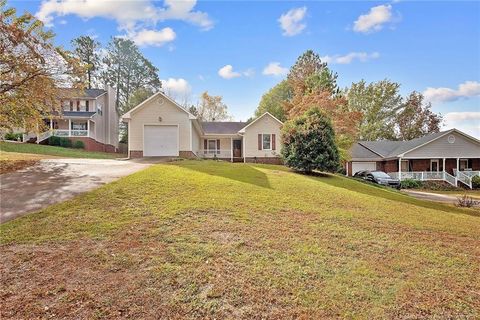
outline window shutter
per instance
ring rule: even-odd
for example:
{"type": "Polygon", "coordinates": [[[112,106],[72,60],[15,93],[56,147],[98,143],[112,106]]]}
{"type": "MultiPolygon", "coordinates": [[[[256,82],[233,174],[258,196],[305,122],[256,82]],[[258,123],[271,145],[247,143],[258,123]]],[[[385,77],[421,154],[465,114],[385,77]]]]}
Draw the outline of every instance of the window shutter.
{"type": "Polygon", "coordinates": [[[258,150],[262,150],[262,134],[258,134],[258,150]]]}
{"type": "Polygon", "coordinates": [[[208,143],[207,139],[204,139],[204,154],[206,154],[208,149],[208,143]]]}
{"type": "Polygon", "coordinates": [[[217,154],[220,154],[220,141],[221,140],[217,139],[217,154]]]}
{"type": "Polygon", "coordinates": [[[276,135],[274,134],[271,135],[271,140],[272,150],[276,150],[276,135]]]}

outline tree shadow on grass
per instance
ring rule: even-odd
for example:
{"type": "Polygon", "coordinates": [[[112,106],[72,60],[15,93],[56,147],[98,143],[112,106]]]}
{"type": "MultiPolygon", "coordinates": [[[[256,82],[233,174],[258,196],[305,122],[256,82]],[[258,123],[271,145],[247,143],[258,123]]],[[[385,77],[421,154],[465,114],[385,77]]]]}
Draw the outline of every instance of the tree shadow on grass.
{"type": "Polygon", "coordinates": [[[241,163],[235,164],[227,163],[222,161],[207,160],[188,162],[178,161],[171,164],[184,168],[214,176],[222,177],[240,182],[249,184],[264,188],[272,189],[268,179],[267,175],[263,172],[250,165],[241,163]]]}
{"type": "Polygon", "coordinates": [[[480,216],[480,213],[473,212],[465,209],[455,207],[436,202],[417,199],[409,195],[404,194],[394,189],[360,181],[350,178],[329,174],[319,173],[315,173],[312,175],[304,175],[308,178],[337,187],[367,195],[419,206],[425,208],[438,210],[451,213],[453,212],[471,215],[474,216],[480,216]]]}

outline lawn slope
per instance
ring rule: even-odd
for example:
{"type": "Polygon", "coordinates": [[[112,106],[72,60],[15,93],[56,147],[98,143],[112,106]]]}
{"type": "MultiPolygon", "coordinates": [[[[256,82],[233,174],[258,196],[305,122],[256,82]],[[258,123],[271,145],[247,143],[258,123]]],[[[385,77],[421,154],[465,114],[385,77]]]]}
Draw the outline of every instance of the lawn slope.
{"type": "Polygon", "coordinates": [[[375,187],[338,176],[311,177],[293,173],[279,166],[234,164],[208,161],[182,161],[168,164],[159,164],[66,202],[0,226],[2,244],[0,262],[2,277],[0,292],[2,318],[127,318],[369,318],[479,318],[480,218],[474,212],[417,200],[394,191],[375,187]]]}
{"type": "Polygon", "coordinates": [[[32,154],[40,154],[60,157],[69,158],[84,158],[103,159],[107,159],[116,158],[122,155],[102,152],[92,152],[81,149],[66,148],[54,146],[36,144],[24,143],[0,142],[0,151],[7,152],[23,153],[32,154]]]}

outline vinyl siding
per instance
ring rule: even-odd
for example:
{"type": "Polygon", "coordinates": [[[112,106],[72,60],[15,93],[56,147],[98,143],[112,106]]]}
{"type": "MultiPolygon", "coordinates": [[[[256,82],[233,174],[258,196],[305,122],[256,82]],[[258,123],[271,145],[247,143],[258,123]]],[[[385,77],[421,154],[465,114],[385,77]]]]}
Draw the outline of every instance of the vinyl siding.
{"type": "Polygon", "coordinates": [[[414,150],[405,154],[405,158],[411,157],[412,158],[480,158],[480,145],[474,141],[465,137],[462,135],[455,132],[441,137],[429,143],[424,146],[414,150]],[[455,143],[449,143],[448,138],[452,134],[455,138],[455,143]]]}
{"type": "Polygon", "coordinates": [[[190,139],[192,139],[192,135],[190,131],[190,124],[189,115],[185,112],[181,110],[171,102],[164,98],[160,97],[150,101],[150,102],[132,114],[129,123],[129,151],[143,151],[143,136],[144,124],[179,125],[179,151],[191,151],[190,139]],[[163,104],[159,104],[159,99],[163,100],[163,104]],[[161,117],[163,121],[159,122],[159,117],[161,117]]]}
{"type": "Polygon", "coordinates": [[[244,141],[243,148],[244,146],[245,157],[276,157],[280,156],[281,146],[281,124],[277,121],[267,114],[245,129],[244,137],[244,141]],[[275,134],[276,150],[258,150],[258,134],[275,134]]]}
{"type": "Polygon", "coordinates": [[[192,130],[192,151],[196,153],[197,152],[201,149],[200,144],[200,136],[197,130],[193,124],[192,122],[191,126],[192,130]]]}

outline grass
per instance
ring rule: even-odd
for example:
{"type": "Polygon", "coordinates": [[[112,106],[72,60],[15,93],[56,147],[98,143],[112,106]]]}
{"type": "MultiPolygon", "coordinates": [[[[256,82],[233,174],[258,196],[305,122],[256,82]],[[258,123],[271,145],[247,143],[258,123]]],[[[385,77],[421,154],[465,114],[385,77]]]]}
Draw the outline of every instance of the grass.
{"type": "Polygon", "coordinates": [[[66,148],[54,146],[42,145],[38,144],[20,143],[4,142],[0,142],[0,151],[7,152],[37,154],[47,155],[66,158],[82,158],[105,159],[109,159],[119,157],[123,155],[109,153],[99,152],[92,152],[79,149],[66,148]]]}
{"type": "Polygon", "coordinates": [[[389,318],[480,318],[480,284],[478,277],[480,258],[480,218],[477,212],[414,199],[393,190],[375,187],[347,178],[329,175],[314,177],[296,174],[280,166],[234,164],[209,161],[181,161],[156,165],[73,199],[0,226],[2,255],[0,255],[2,318],[46,318],[51,317],[102,318],[336,318],[384,319],[389,318]]]}
{"type": "Polygon", "coordinates": [[[37,163],[40,159],[55,158],[52,156],[36,154],[30,154],[10,152],[5,152],[0,150],[0,174],[11,172],[25,168],[33,165],[37,163]]]}

